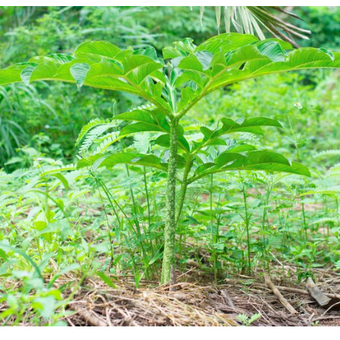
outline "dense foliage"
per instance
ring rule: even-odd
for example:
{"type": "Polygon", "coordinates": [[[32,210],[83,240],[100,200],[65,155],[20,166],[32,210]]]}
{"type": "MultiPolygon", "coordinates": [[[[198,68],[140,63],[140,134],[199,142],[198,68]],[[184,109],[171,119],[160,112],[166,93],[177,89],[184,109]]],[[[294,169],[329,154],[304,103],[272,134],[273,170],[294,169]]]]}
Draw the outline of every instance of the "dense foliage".
{"type": "MultiPolygon", "coordinates": [[[[2,37],[0,44],[0,67],[3,68],[14,62],[19,62],[37,55],[70,51],[85,40],[107,40],[124,48],[129,46],[142,47],[151,43],[159,52],[162,47],[186,36],[194,38],[196,42],[200,42],[216,33],[214,13],[213,9],[207,9],[202,28],[198,14],[191,11],[189,7],[156,7],[151,11],[144,7],[133,8],[119,7],[104,8],[100,7],[28,7],[24,8],[14,7],[1,8],[3,14],[0,18],[0,30],[2,37]]],[[[107,119],[115,113],[142,104],[136,96],[115,93],[95,92],[84,89],[80,92],[62,84],[52,85],[44,83],[38,85],[39,92],[27,85],[22,91],[19,86],[0,89],[2,94],[0,98],[1,116],[0,128],[3,132],[0,137],[0,147],[3,151],[0,158],[0,167],[15,154],[15,149],[28,143],[40,151],[51,152],[56,157],[62,155],[70,160],[74,157],[75,151],[73,141],[86,121],[98,117],[107,119]],[[17,98],[17,87],[20,92],[19,102],[17,98]],[[31,105],[21,105],[29,101],[31,105]],[[65,115],[66,110],[69,114],[65,115]]],[[[15,164],[6,165],[6,169],[15,169],[15,164]]]]}

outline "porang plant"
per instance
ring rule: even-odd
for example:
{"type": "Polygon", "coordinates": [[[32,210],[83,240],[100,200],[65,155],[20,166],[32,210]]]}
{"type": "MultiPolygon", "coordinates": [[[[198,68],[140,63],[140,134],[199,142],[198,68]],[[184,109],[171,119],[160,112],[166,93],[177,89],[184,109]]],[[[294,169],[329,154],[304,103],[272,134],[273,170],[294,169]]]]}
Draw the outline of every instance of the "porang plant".
{"type": "Polygon", "coordinates": [[[261,134],[264,126],[283,128],[279,121],[263,117],[241,118],[235,121],[225,116],[214,129],[203,126],[182,128],[181,120],[195,104],[213,91],[237,82],[273,73],[312,68],[340,68],[340,53],[332,53],[324,49],[308,48],[294,49],[289,43],[275,39],[259,40],[253,35],[229,33],[215,36],[198,46],[194,45],[192,40],[187,38],[163,49],[163,59],[159,58],[152,47],[135,50],[131,48],[122,50],[108,42],[102,41],[84,42],[71,54],[56,54],[34,57],[27,62],[14,65],[0,71],[0,86],[18,82],[31,83],[35,81],[46,81],[51,80],[75,83],[78,87],[87,86],[116,91],[122,91],[142,97],[147,101],[146,105],[118,115],[110,121],[95,120],[86,125],[78,138],[78,143],[86,136],[85,141],[88,145],[100,136],[101,144],[91,155],[83,155],[76,167],[89,167],[93,170],[103,167],[110,169],[118,164],[122,164],[154,168],[167,172],[166,207],[162,276],[161,283],[174,283],[175,249],[176,226],[181,220],[181,214],[188,186],[206,176],[212,176],[216,173],[239,170],[284,172],[309,176],[309,171],[305,166],[288,160],[278,153],[259,149],[248,143],[236,142],[227,136],[239,132],[261,134]],[[119,148],[111,148],[133,135],[142,132],[153,133],[153,147],[148,149],[147,153],[118,152],[119,148]],[[125,122],[117,132],[117,120],[125,122]],[[177,184],[181,185],[176,193],[177,184]],[[158,151],[164,147],[162,154],[158,151]]]}

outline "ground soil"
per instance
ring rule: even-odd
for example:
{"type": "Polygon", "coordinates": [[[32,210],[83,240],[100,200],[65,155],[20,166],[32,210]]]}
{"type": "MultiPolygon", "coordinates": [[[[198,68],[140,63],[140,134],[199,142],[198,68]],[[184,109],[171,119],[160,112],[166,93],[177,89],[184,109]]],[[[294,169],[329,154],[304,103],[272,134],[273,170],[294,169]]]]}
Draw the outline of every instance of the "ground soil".
{"type": "MultiPolygon", "coordinates": [[[[155,282],[143,282],[137,290],[132,283],[125,279],[117,282],[117,288],[109,288],[99,280],[93,279],[87,279],[84,283],[83,288],[67,308],[73,313],[64,319],[70,326],[234,326],[243,325],[239,317],[240,313],[249,317],[260,312],[261,317],[252,323],[251,326],[336,326],[340,325],[340,303],[328,306],[324,308],[320,307],[307,291],[304,282],[299,284],[296,274],[299,268],[292,266],[286,266],[284,278],[280,268],[271,269],[270,276],[272,281],[287,301],[298,313],[292,314],[284,307],[272,290],[265,284],[264,273],[260,272],[255,273],[251,276],[239,275],[221,280],[219,284],[214,285],[212,277],[206,274],[202,274],[198,269],[193,267],[186,273],[178,276],[178,282],[170,291],[168,286],[160,286],[155,282]]],[[[315,269],[313,272],[314,280],[320,289],[325,293],[332,294],[334,298],[340,297],[340,275],[332,269],[315,269]]]]}

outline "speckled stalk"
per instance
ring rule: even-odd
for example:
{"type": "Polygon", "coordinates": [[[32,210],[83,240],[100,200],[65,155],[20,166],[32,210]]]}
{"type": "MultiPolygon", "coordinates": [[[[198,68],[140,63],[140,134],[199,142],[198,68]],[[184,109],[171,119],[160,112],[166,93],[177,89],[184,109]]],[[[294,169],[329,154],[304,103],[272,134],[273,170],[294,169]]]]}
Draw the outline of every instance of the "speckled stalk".
{"type": "Polygon", "coordinates": [[[174,279],[170,273],[174,273],[175,261],[175,244],[176,222],[176,183],[177,161],[177,146],[178,124],[178,119],[173,118],[170,123],[170,139],[169,152],[168,171],[166,199],[166,220],[164,234],[164,247],[162,271],[162,277],[161,281],[163,285],[168,283],[173,284],[174,279]]]}

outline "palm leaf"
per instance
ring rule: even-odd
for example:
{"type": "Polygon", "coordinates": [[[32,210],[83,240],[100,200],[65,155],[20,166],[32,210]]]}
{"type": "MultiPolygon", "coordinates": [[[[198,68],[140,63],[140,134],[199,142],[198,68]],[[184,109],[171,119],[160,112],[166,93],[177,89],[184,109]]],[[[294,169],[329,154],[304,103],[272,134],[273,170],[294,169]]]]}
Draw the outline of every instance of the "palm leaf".
{"type": "MultiPolygon", "coordinates": [[[[309,39],[307,35],[311,34],[311,31],[303,29],[284,20],[272,12],[290,17],[302,20],[295,14],[287,11],[278,6],[215,6],[217,28],[220,35],[221,18],[222,14],[222,7],[224,7],[223,11],[224,15],[225,31],[230,34],[232,26],[239,33],[257,35],[261,40],[265,40],[265,32],[269,33],[274,37],[288,42],[295,47],[300,47],[293,38],[309,39]]],[[[204,6],[201,6],[200,11],[200,20],[203,25],[204,6]]]]}

